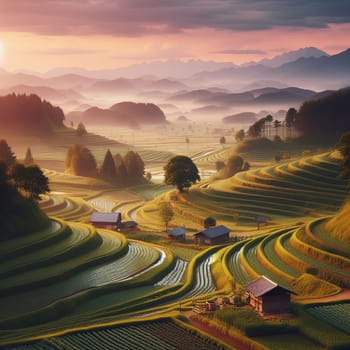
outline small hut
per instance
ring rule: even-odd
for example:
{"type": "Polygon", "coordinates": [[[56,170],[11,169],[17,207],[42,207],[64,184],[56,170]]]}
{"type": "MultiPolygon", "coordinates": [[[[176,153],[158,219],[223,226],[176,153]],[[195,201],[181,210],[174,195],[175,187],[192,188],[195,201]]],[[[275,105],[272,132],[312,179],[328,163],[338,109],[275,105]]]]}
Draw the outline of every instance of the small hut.
{"type": "Polygon", "coordinates": [[[168,236],[169,239],[175,241],[185,241],[186,239],[186,230],[183,228],[174,228],[176,229],[167,230],[168,236]]]}
{"type": "Polygon", "coordinates": [[[218,225],[220,226],[211,227],[203,231],[199,232],[194,235],[196,244],[222,244],[228,242],[229,238],[229,233],[232,231],[223,225],[218,225]]]}
{"type": "Polygon", "coordinates": [[[121,224],[121,213],[117,212],[113,213],[103,212],[93,212],[91,216],[91,224],[95,226],[95,227],[109,229],[116,230],[121,224]]]}
{"type": "Polygon", "coordinates": [[[249,304],[260,314],[265,315],[263,314],[287,313],[291,311],[291,294],[292,292],[280,286],[266,277],[262,275],[261,277],[247,284],[245,287],[249,296],[249,304]]]}

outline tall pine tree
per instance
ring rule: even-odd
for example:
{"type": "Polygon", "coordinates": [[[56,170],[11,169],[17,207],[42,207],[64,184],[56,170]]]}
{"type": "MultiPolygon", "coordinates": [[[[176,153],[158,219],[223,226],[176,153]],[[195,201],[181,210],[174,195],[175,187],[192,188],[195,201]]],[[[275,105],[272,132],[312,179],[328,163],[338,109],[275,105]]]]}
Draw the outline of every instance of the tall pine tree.
{"type": "Polygon", "coordinates": [[[24,164],[25,166],[29,166],[34,165],[34,159],[32,155],[30,147],[28,147],[26,152],[24,160],[24,164]]]}
{"type": "Polygon", "coordinates": [[[114,179],[116,176],[116,170],[113,158],[111,153],[109,149],[108,149],[105,155],[105,157],[102,165],[100,171],[100,175],[105,179],[114,179]]]}

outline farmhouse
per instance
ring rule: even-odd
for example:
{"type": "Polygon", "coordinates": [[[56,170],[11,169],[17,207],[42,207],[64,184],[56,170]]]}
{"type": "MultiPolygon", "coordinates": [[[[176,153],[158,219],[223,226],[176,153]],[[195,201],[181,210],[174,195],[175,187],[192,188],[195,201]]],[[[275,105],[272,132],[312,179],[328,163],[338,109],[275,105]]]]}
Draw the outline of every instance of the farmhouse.
{"type": "Polygon", "coordinates": [[[117,212],[115,213],[95,212],[93,212],[91,216],[91,224],[92,224],[96,227],[110,229],[116,230],[121,224],[121,214],[117,212]]]}
{"type": "Polygon", "coordinates": [[[219,244],[226,243],[229,239],[229,233],[232,231],[223,225],[218,225],[220,226],[211,227],[203,231],[199,232],[194,235],[196,244],[219,244]]]}
{"type": "Polygon", "coordinates": [[[291,308],[290,296],[291,292],[288,290],[280,286],[266,277],[262,275],[261,277],[249,283],[245,287],[249,296],[249,303],[259,314],[284,313],[290,312],[291,308]]]}
{"type": "Polygon", "coordinates": [[[168,230],[167,229],[168,237],[170,240],[179,241],[185,241],[185,237],[186,231],[184,228],[174,228],[176,229],[168,230]]]}

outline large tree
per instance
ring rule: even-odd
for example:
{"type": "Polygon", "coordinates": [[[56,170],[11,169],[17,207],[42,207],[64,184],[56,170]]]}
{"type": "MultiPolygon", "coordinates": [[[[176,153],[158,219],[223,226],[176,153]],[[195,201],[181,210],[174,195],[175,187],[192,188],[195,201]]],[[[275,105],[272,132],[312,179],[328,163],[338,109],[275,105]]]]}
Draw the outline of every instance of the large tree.
{"type": "Polygon", "coordinates": [[[175,156],[168,161],[164,168],[165,172],[165,176],[164,181],[167,184],[172,185],[176,185],[179,191],[183,192],[184,188],[189,188],[193,184],[200,180],[199,172],[196,166],[190,158],[185,156],[175,156]]]}
{"type": "Polygon", "coordinates": [[[11,167],[9,172],[10,178],[13,182],[16,188],[21,191],[25,193],[30,200],[36,201],[41,199],[40,195],[46,193],[50,191],[48,178],[44,175],[41,169],[36,165],[26,167],[22,164],[17,163],[11,167]]]}

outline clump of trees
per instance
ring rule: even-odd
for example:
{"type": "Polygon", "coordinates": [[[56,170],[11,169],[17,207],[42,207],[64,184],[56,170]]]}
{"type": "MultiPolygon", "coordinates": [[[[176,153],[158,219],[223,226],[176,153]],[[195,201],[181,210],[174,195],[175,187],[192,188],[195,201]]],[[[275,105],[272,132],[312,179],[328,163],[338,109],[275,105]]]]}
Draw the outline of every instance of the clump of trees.
{"type": "Polygon", "coordinates": [[[250,126],[248,130],[247,134],[249,137],[256,138],[261,136],[261,132],[266,122],[272,122],[273,118],[271,115],[267,115],[266,117],[260,119],[250,126]]]}
{"type": "Polygon", "coordinates": [[[200,180],[199,172],[196,166],[190,158],[185,156],[179,156],[179,155],[170,159],[164,168],[165,174],[164,182],[169,185],[175,185],[179,191],[179,192],[183,192],[185,188],[189,188],[193,184],[200,180]]]}
{"type": "Polygon", "coordinates": [[[98,169],[97,163],[95,158],[91,151],[87,147],[80,145],[74,145],[68,150],[65,163],[66,172],[74,175],[98,178],[99,177],[105,180],[120,183],[139,183],[145,181],[145,166],[141,157],[136,151],[128,151],[123,158],[119,153],[113,156],[110,150],[107,150],[100,169],[98,169]]]}
{"type": "Polygon", "coordinates": [[[66,172],[74,175],[92,177],[97,177],[98,172],[97,167],[96,159],[88,148],[84,146],[75,144],[68,150],[65,162],[65,166],[66,172]]]}

